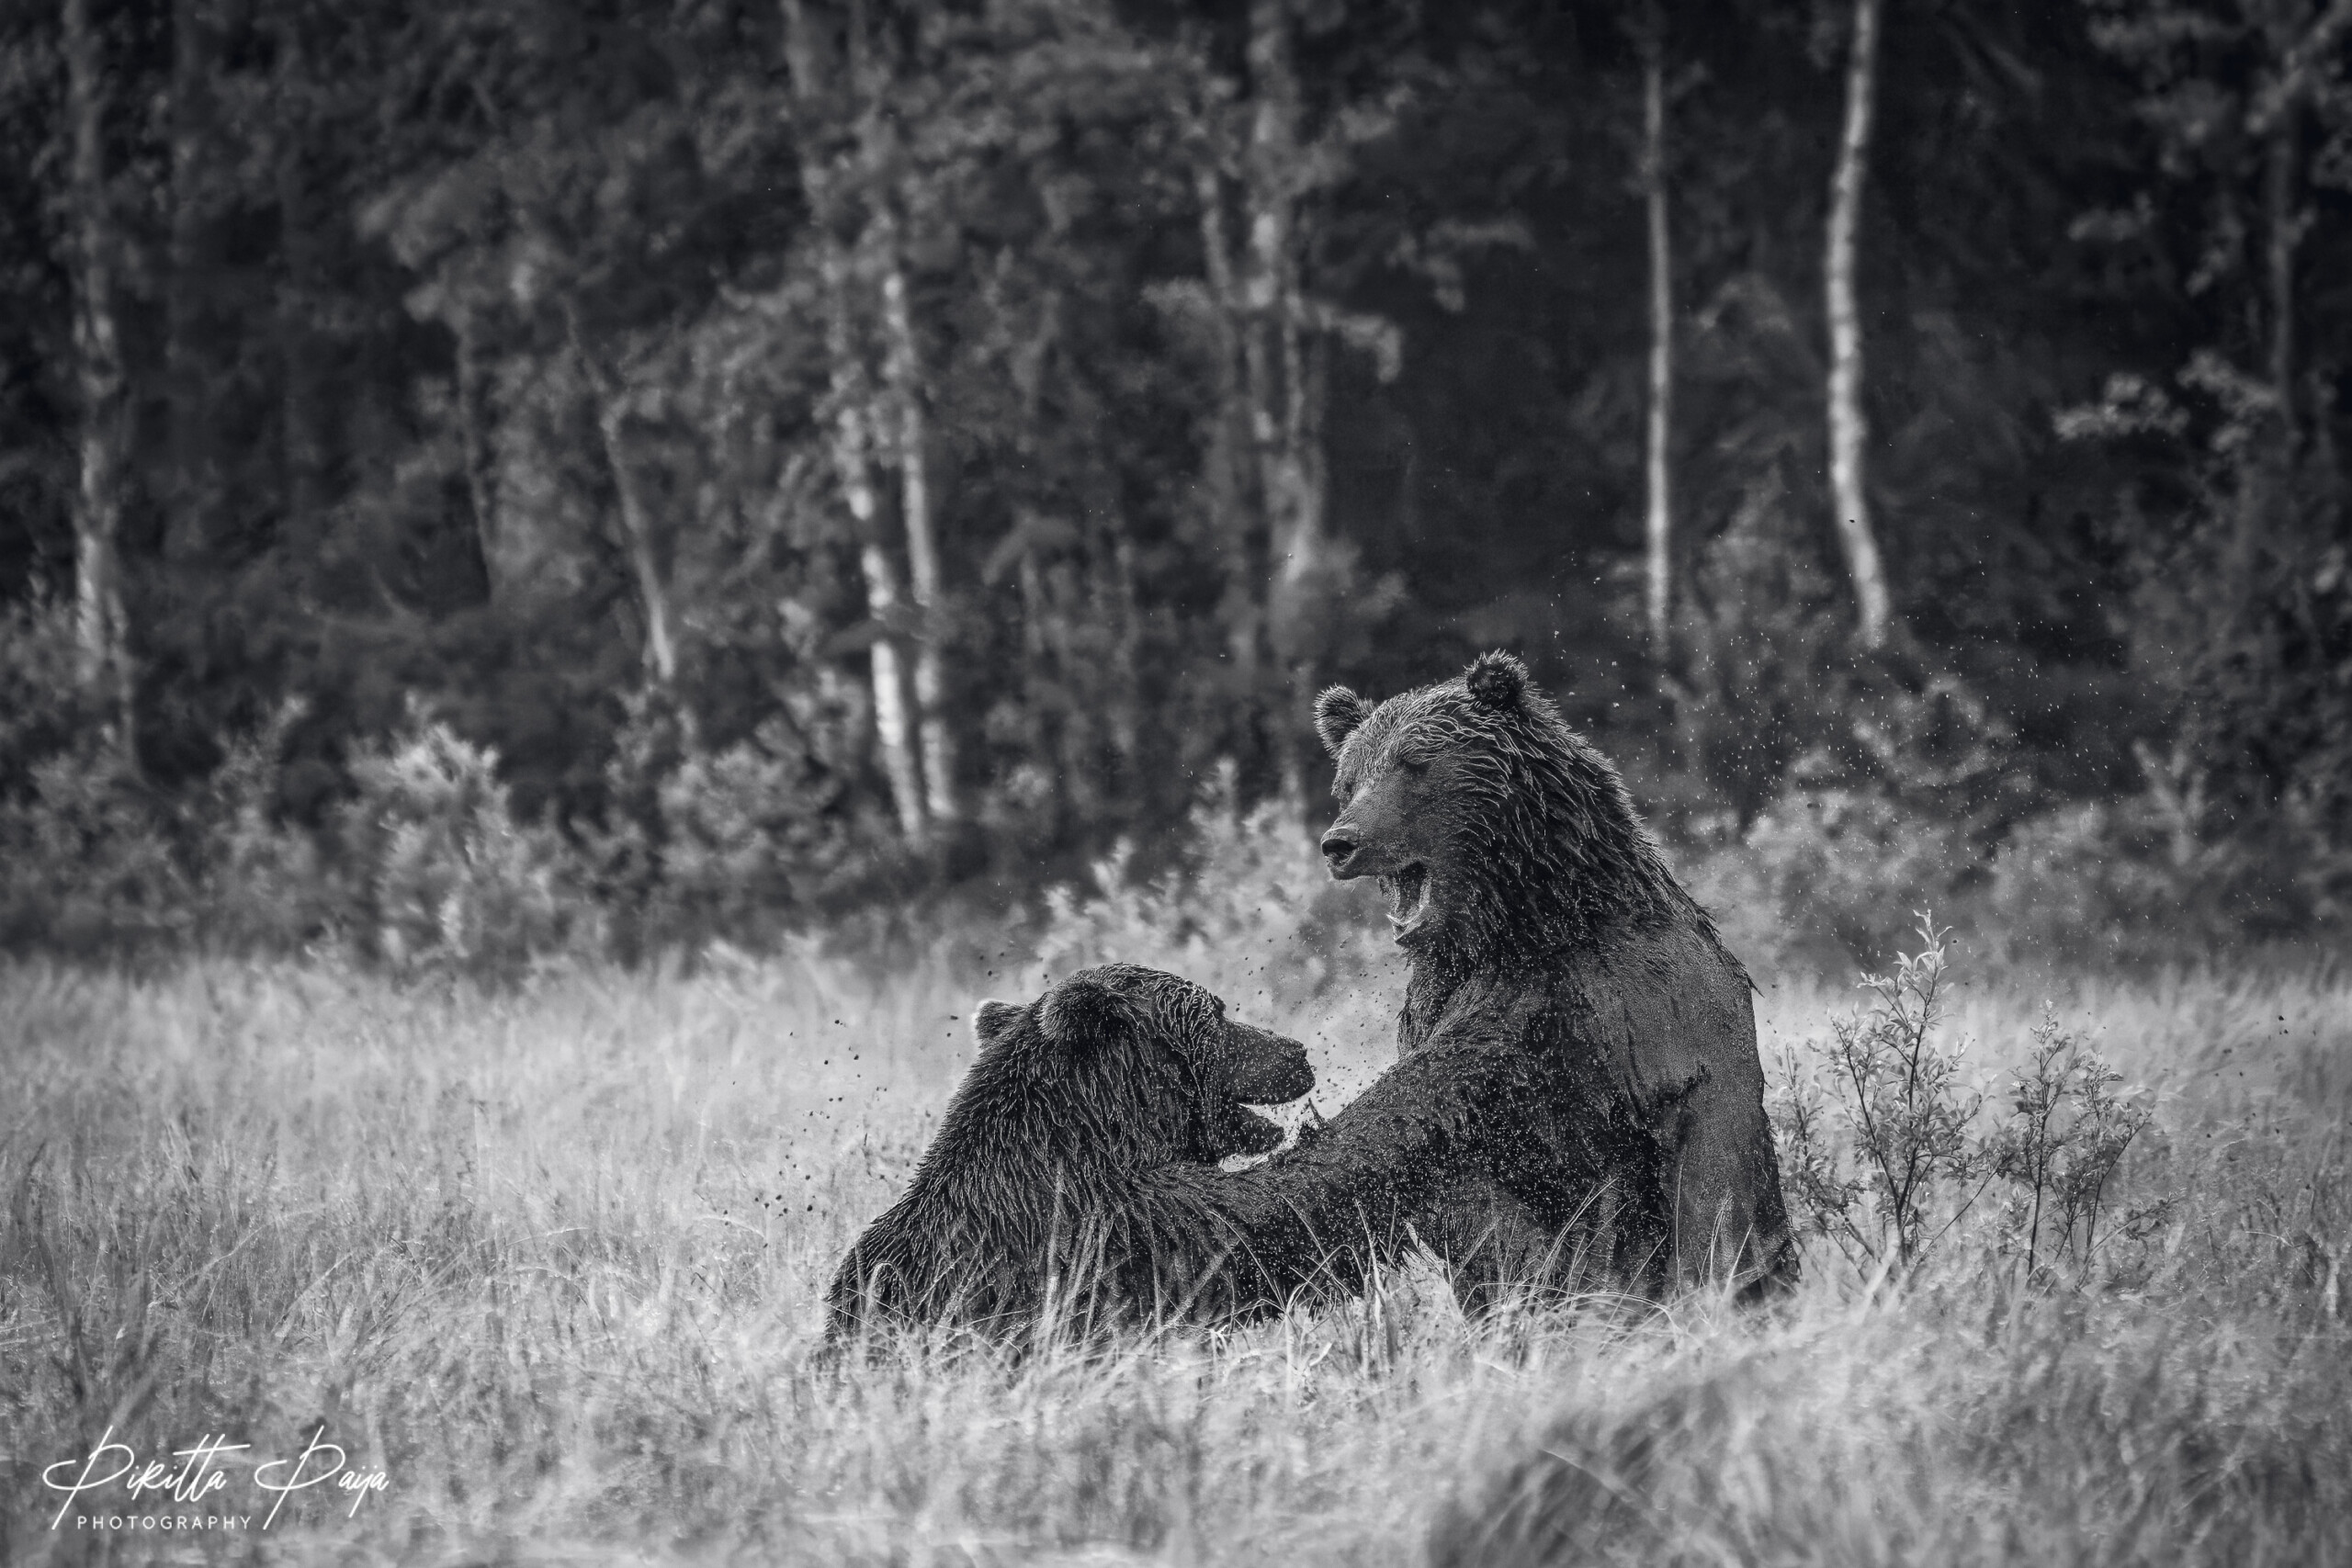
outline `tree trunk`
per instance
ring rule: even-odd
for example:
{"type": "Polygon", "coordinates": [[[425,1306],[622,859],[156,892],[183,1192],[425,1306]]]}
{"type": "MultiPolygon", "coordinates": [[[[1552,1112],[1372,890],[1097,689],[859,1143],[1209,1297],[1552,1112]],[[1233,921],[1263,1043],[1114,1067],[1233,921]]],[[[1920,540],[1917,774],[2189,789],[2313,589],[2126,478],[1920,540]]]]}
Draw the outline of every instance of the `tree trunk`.
{"type": "Polygon", "coordinates": [[[597,421],[604,452],[616,487],[628,545],[627,553],[638,588],[646,623],[645,660],[650,674],[661,685],[669,685],[676,675],[676,654],[665,589],[659,569],[650,520],[634,468],[627,457],[624,440],[625,403],[616,394],[600,398],[597,421]]]}
{"type": "Polygon", "coordinates": [[[500,600],[501,565],[496,476],[487,422],[489,417],[484,394],[484,359],[474,310],[469,305],[458,320],[455,378],[461,453],[469,506],[473,515],[477,545],[483,562],[486,593],[492,604],[500,600]]]}
{"type": "Polygon", "coordinates": [[[1645,525],[1645,610],[1653,659],[1663,663],[1670,658],[1672,513],[1669,463],[1674,371],[1674,321],[1668,199],[1665,164],[1664,24],[1653,5],[1644,46],[1644,134],[1643,175],[1646,210],[1650,278],[1649,400],[1645,445],[1646,491],[1645,525]]]}
{"type": "Polygon", "coordinates": [[[2290,457],[2301,430],[2294,389],[2297,316],[2295,295],[2295,260],[2303,220],[2296,201],[2296,152],[2300,129],[2297,107],[2291,100],[2282,106],[2268,137],[2265,174],[2266,238],[2270,333],[2269,372],[2276,399],[2282,443],[2290,457]]]}
{"type": "Polygon", "coordinates": [[[1320,561],[1319,523],[1305,455],[1298,446],[1307,423],[1296,283],[1295,203],[1291,186],[1298,172],[1298,90],[1291,56],[1289,23],[1283,0],[1250,0],[1248,53],[1253,106],[1245,187],[1249,206],[1248,275],[1244,288],[1252,430],[1261,466],[1260,479],[1279,591],[1291,589],[1309,576],[1320,561]]]}
{"type": "Polygon", "coordinates": [[[959,814],[956,785],[956,747],[946,711],[942,657],[942,584],[927,447],[927,417],[919,344],[914,328],[897,218],[887,213],[876,234],[883,261],[883,324],[888,336],[887,374],[898,419],[897,445],[901,481],[901,514],[906,535],[911,595],[918,626],[912,670],[928,812],[934,823],[954,821],[959,814]]]}
{"type": "Polygon", "coordinates": [[[315,214],[312,210],[305,144],[297,128],[303,60],[298,20],[288,16],[278,31],[278,117],[285,139],[276,153],[276,175],[283,275],[277,325],[281,365],[280,431],[286,516],[284,544],[298,573],[315,564],[322,532],[327,459],[323,401],[312,318],[312,291],[320,287],[315,214]]]}
{"type": "Polygon", "coordinates": [[[1112,628],[1112,702],[1106,722],[1114,750],[1121,768],[1134,770],[1141,750],[1140,674],[1138,654],[1140,641],[1132,545],[1115,513],[1110,513],[1117,535],[1108,540],[1100,567],[1104,619],[1112,628]]]}
{"type": "Polygon", "coordinates": [[[2295,342],[2294,257],[2300,225],[2294,198],[2296,110],[2292,101],[2283,101],[2268,121],[2263,167],[2264,276],[2268,332],[2266,366],[2276,413],[2268,430],[2250,444],[2238,463],[2235,521],[2227,564],[2228,586],[2240,630],[2251,632],[2259,621],[2263,558],[2278,510],[2291,504],[2299,434],[2295,390],[2295,342]]]}
{"type": "Polygon", "coordinates": [[[104,163],[104,61],[92,17],[92,0],[64,0],[62,24],[72,145],[70,174],[74,206],[76,310],[74,325],[82,412],[79,490],[74,512],[79,675],[85,688],[118,727],[114,741],[125,764],[135,764],[131,705],[132,684],[120,580],[119,547],[124,477],[124,384],[113,276],[117,246],[108,213],[104,163]]]}
{"type": "MultiPolygon", "coordinates": [[[[1295,312],[1284,327],[1283,344],[1286,399],[1283,442],[1286,479],[1294,491],[1289,502],[1296,546],[1287,564],[1291,583],[1301,584],[1322,567],[1327,543],[1324,528],[1328,491],[1322,431],[1329,383],[1329,340],[1324,333],[1303,331],[1295,312]]],[[[1294,265],[1290,299],[1297,299],[1294,265]]]]}
{"type": "Polygon", "coordinates": [[[2297,199],[2302,107],[2324,87],[2330,64],[2341,57],[2343,38],[2352,28],[2352,0],[2334,0],[2293,37],[2288,13],[2274,13],[2265,31],[2277,67],[2255,96],[2246,129],[2264,147],[2263,189],[2268,374],[2277,414],[2267,460],[2241,461],[2237,524],[2231,564],[2241,615],[2252,608],[2260,556],[2273,513],[2294,504],[2305,434],[2297,390],[2299,312],[2296,297],[2296,257],[2309,215],[2297,199]]]}
{"type": "Polygon", "coordinates": [[[1862,405],[1864,365],[1856,289],[1856,254],[1860,209],[1867,175],[1882,0],[1856,0],[1847,84],[1846,110],[1832,186],[1826,254],[1826,307],[1830,343],[1827,406],[1831,489],[1838,534],[1856,593],[1859,641],[1867,649],[1883,647],[1894,625],[1892,600],[1868,505],[1864,449],[1868,433],[1862,405]]]}
{"type": "Polygon", "coordinates": [[[1272,571],[1267,595],[1268,639],[1281,664],[1276,687],[1285,709],[1276,717],[1273,751],[1283,793],[1301,793],[1306,758],[1316,752],[1306,720],[1317,674],[1311,629],[1321,621],[1314,603],[1325,564],[1322,497],[1315,453],[1320,423],[1320,342],[1310,342],[1303,330],[1297,203],[1300,102],[1285,0],[1250,0],[1247,53],[1253,105],[1243,187],[1248,208],[1244,361],[1249,378],[1250,414],[1272,571]]]}
{"type": "MultiPolygon", "coordinates": [[[[626,386],[588,346],[579,328],[576,312],[567,303],[564,315],[574,355],[595,400],[596,422],[603,453],[616,491],[625,535],[625,555],[636,585],[644,624],[643,658],[649,675],[662,687],[672,684],[676,673],[676,653],[666,590],[660,569],[652,520],[635,467],[628,458],[625,437],[627,412],[626,386]]],[[[485,571],[491,567],[485,551],[485,571]]]]}
{"type": "Polygon", "coordinates": [[[872,433],[868,425],[869,379],[858,346],[852,284],[852,257],[841,233],[843,212],[820,138],[829,128],[829,80],[803,0],[781,0],[786,29],[786,53],[798,121],[796,131],[804,196],[813,215],[824,308],[833,428],[832,452],[839,482],[858,537],[868,613],[876,628],[869,657],[877,744],[903,837],[910,845],[921,846],[930,839],[926,795],[910,714],[905,673],[897,641],[902,613],[896,565],[880,539],[878,498],[872,472],[872,433]]]}
{"type": "Polygon", "coordinates": [[[212,89],[218,50],[201,0],[173,0],[172,17],[173,59],[169,105],[170,187],[165,349],[169,412],[168,475],[164,556],[176,566],[203,561],[213,547],[213,514],[218,494],[216,437],[211,414],[217,390],[209,383],[200,320],[219,265],[204,191],[206,145],[213,119],[212,89]]]}
{"type": "Polygon", "coordinates": [[[1211,333],[1216,362],[1216,411],[1204,468],[1227,575],[1222,614],[1236,690],[1255,698],[1263,634],[1262,567],[1248,500],[1244,453],[1253,449],[1247,381],[1242,362],[1247,311],[1235,277],[1226,222],[1222,176],[1212,163],[1195,172],[1204,262],[1212,304],[1211,333]]]}

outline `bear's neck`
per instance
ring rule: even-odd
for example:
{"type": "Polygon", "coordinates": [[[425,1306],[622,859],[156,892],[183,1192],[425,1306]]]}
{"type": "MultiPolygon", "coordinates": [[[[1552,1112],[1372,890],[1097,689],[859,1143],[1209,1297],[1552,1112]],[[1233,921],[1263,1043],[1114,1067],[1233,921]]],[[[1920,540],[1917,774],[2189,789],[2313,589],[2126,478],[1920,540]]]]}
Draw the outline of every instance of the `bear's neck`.
{"type": "Polygon", "coordinates": [[[1714,940],[1713,924],[1680,885],[1639,827],[1628,820],[1604,838],[1605,852],[1593,853],[1590,837],[1581,856],[1519,848],[1512,874],[1492,877],[1485,896],[1460,912],[1455,931],[1411,955],[1406,1004],[1400,1019],[1400,1047],[1408,1054],[1426,1041],[1463,987],[1482,975],[1505,979],[1555,966],[1565,958],[1670,925],[1686,925],[1714,940]]]}
{"type": "Polygon", "coordinates": [[[1066,1208],[1098,1198],[1107,1180],[1169,1163],[1179,1156],[1171,1140],[1107,1090],[1113,1086],[1043,1080],[1022,1064],[1006,1063],[1000,1070],[973,1076],[955,1098],[911,1186],[933,1198],[949,1198],[950,1189],[974,1185],[978,1191],[953,1195],[978,1199],[1012,1213],[1048,1216],[1057,1202],[1066,1208]]]}

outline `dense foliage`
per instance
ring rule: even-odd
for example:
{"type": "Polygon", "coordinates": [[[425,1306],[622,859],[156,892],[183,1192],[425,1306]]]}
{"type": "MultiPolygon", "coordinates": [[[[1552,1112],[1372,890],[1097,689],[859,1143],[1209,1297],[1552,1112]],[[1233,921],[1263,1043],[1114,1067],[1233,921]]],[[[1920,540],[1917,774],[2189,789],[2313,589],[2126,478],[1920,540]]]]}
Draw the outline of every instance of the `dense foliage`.
{"type": "Polygon", "coordinates": [[[0,853],[11,940],[204,934],[274,943],[339,927],[390,959],[774,937],[817,917],[941,888],[997,899],[1079,874],[1125,840],[1150,874],[1222,762],[1243,805],[1318,788],[1306,700],[1328,679],[1393,692],[1508,645],[1614,755],[1718,894],[1879,919],[1888,897],[1961,897],[2059,936],[2199,910],[2199,935],[2339,919],[2352,898],[2352,6],[2312,0],[1427,6],[1323,0],[968,0],[960,4],[581,0],[402,6],[365,0],[56,0],[0,14],[0,853]],[[1850,249],[1869,506],[1893,605],[1883,647],[1856,648],[1857,565],[1834,508],[1823,389],[1839,355],[1823,280],[1857,60],[1873,70],[1876,110],[1850,249]],[[1674,394],[1657,466],[1644,464],[1655,365],[1674,394]],[[1660,359],[1644,310],[1661,254],[1671,331],[1660,359]],[[1663,619],[1645,622],[1645,551],[1659,561],[1663,619]]]}

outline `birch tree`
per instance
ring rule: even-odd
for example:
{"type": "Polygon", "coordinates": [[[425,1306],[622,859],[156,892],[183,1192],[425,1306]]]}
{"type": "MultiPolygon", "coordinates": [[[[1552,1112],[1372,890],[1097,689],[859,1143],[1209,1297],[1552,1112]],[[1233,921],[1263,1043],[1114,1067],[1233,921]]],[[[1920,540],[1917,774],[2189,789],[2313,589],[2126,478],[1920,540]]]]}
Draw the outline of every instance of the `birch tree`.
{"type": "Polygon", "coordinates": [[[288,538],[301,559],[314,555],[325,499],[328,441],[323,406],[324,395],[313,316],[323,282],[319,230],[324,220],[313,194],[313,157],[304,134],[312,120],[302,15],[289,5],[274,12],[267,20],[277,54],[270,107],[275,111],[276,145],[269,150],[277,209],[281,277],[274,325],[279,349],[281,452],[288,538]]]}
{"type": "MultiPolygon", "coordinates": [[[[1214,419],[1206,472],[1214,506],[1238,520],[1224,531],[1232,559],[1245,563],[1255,582],[1227,578],[1228,634],[1235,670],[1255,701],[1283,700],[1295,711],[1276,727],[1282,736],[1305,736],[1304,716],[1335,602],[1346,594],[1351,560],[1327,529],[1329,482],[1322,446],[1332,341],[1371,354],[1383,381],[1394,378],[1401,359],[1401,338],[1393,322],[1315,297],[1305,283],[1312,236],[1308,199],[1343,176],[1352,141],[1382,134],[1387,120],[1376,111],[1341,117],[1310,141],[1295,58],[1295,17],[1287,0],[1250,0],[1244,49],[1249,87],[1235,128],[1211,101],[1204,115],[1209,164],[1196,178],[1207,287],[1213,312],[1217,395],[1227,405],[1214,419]],[[1228,220],[1228,202],[1238,207],[1238,226],[1228,220]]],[[[1300,751],[1277,741],[1275,756],[1285,789],[1298,784],[1300,751]]]]}
{"type": "Polygon", "coordinates": [[[166,558],[184,565],[203,559],[212,545],[212,513],[219,491],[213,409],[218,389],[209,385],[203,355],[203,320],[219,267],[212,197],[208,187],[216,131],[215,79],[220,73],[218,25],[203,0],[174,0],[171,9],[172,56],[169,112],[168,269],[165,289],[170,479],[164,544],[166,558]]]}
{"type": "Polygon", "coordinates": [[[1830,195],[1825,261],[1826,295],[1830,352],[1827,378],[1827,416],[1830,477],[1834,519],[1856,599],[1860,645],[1871,650],[1884,646],[1894,626],[1894,609],[1867,497],[1866,447],[1868,430],[1862,401],[1865,367],[1856,282],[1859,217],[1868,175],[1883,0],[1855,0],[1847,68],[1844,114],[1830,195]]]}
{"type": "Polygon", "coordinates": [[[868,73],[869,89],[864,94],[869,175],[877,191],[877,209],[869,231],[880,278],[887,409],[900,479],[900,515],[906,536],[910,585],[916,626],[911,673],[928,814],[936,824],[958,818],[955,739],[946,715],[942,649],[944,635],[941,568],[930,460],[925,378],[910,293],[903,220],[893,185],[899,183],[896,139],[888,133],[880,85],[868,73]]]}
{"type": "MultiPolygon", "coordinates": [[[[594,418],[602,451],[617,499],[623,525],[624,549],[643,621],[642,656],[648,675],[656,683],[667,687],[677,676],[677,657],[669,592],[661,569],[652,514],[643,492],[642,480],[627,450],[626,429],[632,401],[626,381],[582,336],[576,308],[567,299],[562,306],[569,344],[594,403],[594,418]]],[[[468,345],[460,340],[461,357],[468,345]]]]}
{"type": "Polygon", "coordinates": [[[1243,693],[1256,692],[1263,637],[1263,538],[1251,523],[1255,493],[1252,426],[1248,380],[1242,364],[1243,305],[1233,265],[1220,162],[1212,152],[1196,172],[1195,182],[1203,253],[1211,305],[1206,317],[1213,365],[1208,439],[1203,455],[1204,475],[1227,583],[1219,609],[1233,682],[1243,693]]]}
{"type": "Polygon", "coordinates": [[[62,36],[71,136],[70,174],[73,215],[72,264],[75,285],[74,335],[80,397],[79,480],[74,513],[76,584],[76,618],[81,681],[117,725],[116,741],[126,762],[134,761],[131,673],[122,593],[119,541],[125,477],[126,408],[116,284],[120,244],[110,214],[105,159],[105,63],[91,0],[63,0],[62,36]]]}
{"type": "Polygon", "coordinates": [[[1239,287],[1245,312],[1244,359],[1249,376],[1250,424],[1275,575],[1272,606],[1278,615],[1295,615],[1297,592],[1321,566],[1324,497],[1310,448],[1320,414],[1306,356],[1313,350],[1303,335],[1300,281],[1301,95],[1293,60],[1292,25],[1284,0],[1250,0],[1247,55],[1250,82],[1250,130],[1243,167],[1247,220],[1243,252],[1247,265],[1239,287]]]}
{"type": "Polygon", "coordinates": [[[876,739],[902,835],[910,844],[922,845],[931,837],[930,813],[899,638],[906,612],[898,568],[882,537],[876,466],[875,389],[862,348],[855,290],[858,257],[853,246],[865,243],[866,227],[828,151],[839,118],[827,80],[825,61],[804,0],[782,0],[803,190],[811,210],[823,309],[831,410],[831,448],[838,483],[857,534],[868,612],[876,631],[868,656],[876,739]]]}
{"type": "MultiPolygon", "coordinates": [[[[2298,254],[2312,217],[2303,168],[2306,116],[2316,107],[2345,118],[2345,51],[2352,28],[2352,0],[2285,0],[2245,7],[2267,58],[2263,78],[2250,96],[2245,130],[2259,150],[2263,248],[2261,289],[2267,317],[2265,366],[2273,409],[2267,475],[2242,485],[2233,574],[2241,611],[2250,599],[2270,516],[2291,489],[2304,438],[2299,354],[2298,254]]],[[[2323,151],[2343,158],[2342,126],[2328,128],[2323,112],[2323,151]]],[[[2351,183],[2338,168],[2333,183],[2351,183]]]]}
{"type": "Polygon", "coordinates": [[[1672,508],[1670,452],[1675,355],[1671,243],[1666,164],[1665,26],[1661,6],[1654,3],[1647,9],[1639,42],[1642,55],[1644,129],[1641,174],[1645,210],[1649,274],[1650,339],[1645,442],[1645,605],[1653,657],[1662,661],[1668,657],[1672,605],[1672,508]]]}

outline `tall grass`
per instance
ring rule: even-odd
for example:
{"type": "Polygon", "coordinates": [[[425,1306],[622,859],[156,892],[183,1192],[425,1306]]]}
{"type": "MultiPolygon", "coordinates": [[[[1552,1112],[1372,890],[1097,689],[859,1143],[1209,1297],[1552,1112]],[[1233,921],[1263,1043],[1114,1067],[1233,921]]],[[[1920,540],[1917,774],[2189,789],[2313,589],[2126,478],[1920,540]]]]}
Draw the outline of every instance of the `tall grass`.
{"type": "MultiPolygon", "coordinates": [[[[971,1356],[843,1369],[819,1356],[823,1283],[854,1232],[899,1190],[971,1050],[967,1016],[980,995],[1036,995],[1040,963],[974,976],[941,956],[876,974],[808,953],[678,975],[568,971],[504,993],[403,988],[357,972],[204,962],[134,979],[29,962],[0,969],[0,1559],[322,1557],[341,1561],[738,1560],[813,1563],[1417,1562],[1429,1548],[1561,1562],[2352,1562],[2352,1343],[2343,1301],[2352,1253],[2352,981],[2335,970],[2031,982],[1960,966],[1947,1015],[1988,1072],[2021,1056],[2046,1001],[2157,1103],[2123,1177],[2135,1192],[2180,1195],[2167,1225],[2081,1288],[2030,1288],[1989,1248],[1953,1245],[1901,1292],[1871,1294],[1821,1247],[1795,1300],[1761,1314],[1700,1299],[1647,1315],[1599,1310],[1465,1324],[1425,1269],[1389,1280],[1373,1298],[1223,1336],[1001,1365],[971,1356]],[[365,1500],[305,1493],[270,1528],[187,1534],[53,1529],[42,1471],[113,1434],[150,1457],[220,1432],[258,1459],[294,1455],[319,1427],[389,1484],[365,1500]]],[[[1108,949],[1198,974],[1249,1016],[1308,1042],[1328,1113],[1386,1060],[1401,976],[1301,884],[1261,942],[1148,892],[1065,914],[1050,963],[1057,974],[1108,949]]],[[[1822,1032],[1849,987],[1783,976],[1758,1000],[1766,1046],[1822,1032]]]]}

